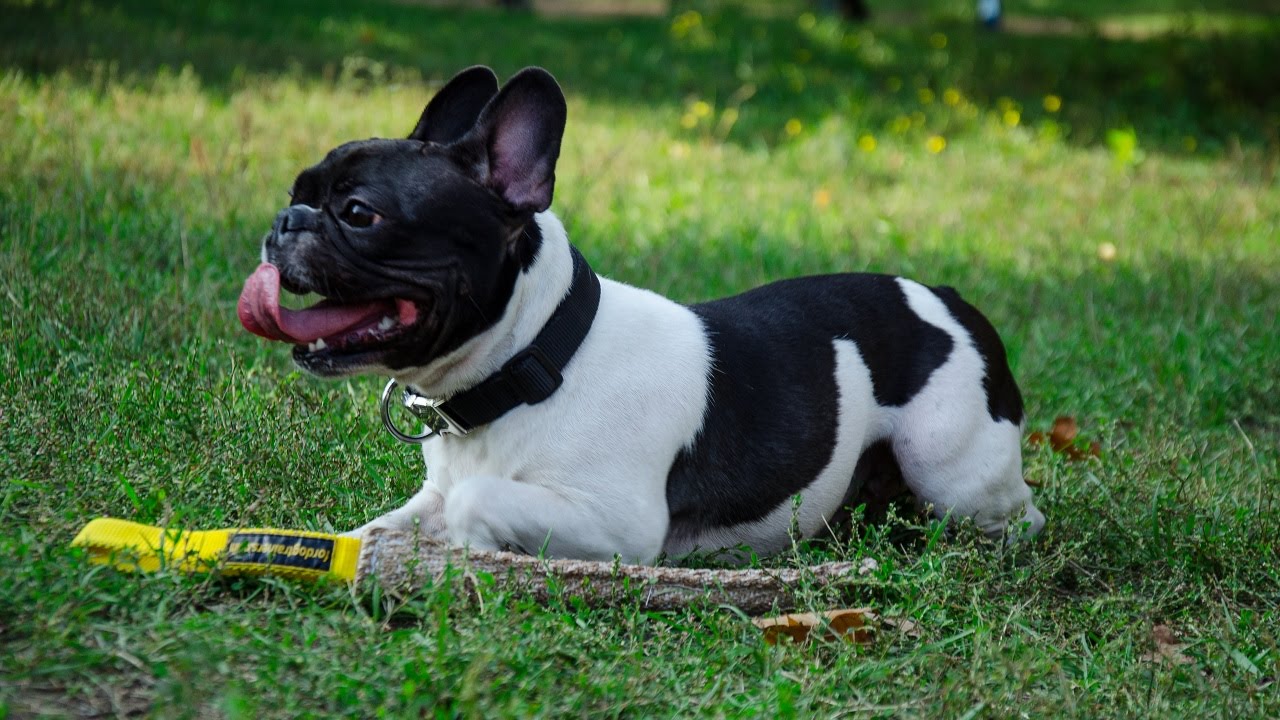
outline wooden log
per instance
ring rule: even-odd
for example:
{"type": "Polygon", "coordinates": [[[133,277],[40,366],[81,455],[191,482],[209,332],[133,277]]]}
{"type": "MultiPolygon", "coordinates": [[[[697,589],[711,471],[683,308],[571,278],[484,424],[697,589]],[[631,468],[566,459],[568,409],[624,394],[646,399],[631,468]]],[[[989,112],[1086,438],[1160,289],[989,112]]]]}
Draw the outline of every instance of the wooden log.
{"type": "Polygon", "coordinates": [[[356,577],[357,587],[376,582],[387,592],[401,595],[438,582],[446,576],[461,578],[468,592],[477,592],[480,574],[492,576],[498,588],[524,591],[543,603],[553,598],[578,598],[595,608],[634,603],[649,610],[676,610],[698,604],[731,605],[751,615],[797,607],[796,585],[805,580],[825,585],[838,585],[844,579],[856,576],[856,563],[834,562],[799,568],[761,569],[699,569],[625,564],[616,562],[543,559],[511,552],[471,550],[442,545],[411,532],[372,530],[363,537],[356,577]]]}

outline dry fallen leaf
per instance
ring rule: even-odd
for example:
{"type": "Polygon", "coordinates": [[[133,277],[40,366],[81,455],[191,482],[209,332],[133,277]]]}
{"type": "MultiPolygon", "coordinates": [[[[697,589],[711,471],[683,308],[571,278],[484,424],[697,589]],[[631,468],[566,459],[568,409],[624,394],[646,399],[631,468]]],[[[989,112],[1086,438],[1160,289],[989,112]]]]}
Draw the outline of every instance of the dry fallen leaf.
{"type": "Polygon", "coordinates": [[[923,635],[918,623],[912,620],[905,618],[885,617],[880,619],[882,625],[886,627],[892,628],[903,634],[913,638],[919,638],[923,635]]]}
{"type": "Polygon", "coordinates": [[[1055,420],[1049,436],[1053,451],[1061,452],[1071,445],[1079,433],[1078,425],[1074,417],[1068,416],[1059,416],[1055,420]]]}
{"type": "Polygon", "coordinates": [[[1099,457],[1101,453],[1101,444],[1095,441],[1089,443],[1088,448],[1081,448],[1075,442],[1079,434],[1079,425],[1073,416],[1064,416],[1056,417],[1051,431],[1047,434],[1041,431],[1032,432],[1028,437],[1028,443],[1032,446],[1038,446],[1047,442],[1054,451],[1063,454],[1069,459],[1075,461],[1083,460],[1092,457],[1099,457]]]}
{"type": "Polygon", "coordinates": [[[823,632],[824,637],[832,639],[837,638],[859,643],[868,643],[871,635],[866,627],[866,620],[871,614],[867,608],[833,610],[817,613],[796,613],[773,617],[752,619],[754,624],[763,631],[765,641],[770,644],[777,644],[782,637],[789,637],[796,642],[802,642],[812,638],[815,630],[823,632]]]}
{"type": "Polygon", "coordinates": [[[1192,663],[1195,661],[1181,652],[1185,645],[1179,642],[1172,629],[1166,625],[1159,624],[1152,627],[1152,636],[1155,646],[1155,650],[1142,655],[1141,659],[1146,661],[1159,662],[1175,665],[1183,665],[1192,663]]]}

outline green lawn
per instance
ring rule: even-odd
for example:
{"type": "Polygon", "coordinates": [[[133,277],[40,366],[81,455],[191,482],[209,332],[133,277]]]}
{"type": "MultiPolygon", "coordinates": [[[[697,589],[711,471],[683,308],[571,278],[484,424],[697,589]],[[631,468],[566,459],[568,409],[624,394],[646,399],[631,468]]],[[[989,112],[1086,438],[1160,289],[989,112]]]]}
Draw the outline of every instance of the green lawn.
{"type": "Polygon", "coordinates": [[[679,2],[670,17],[593,21],[335,0],[235,2],[0,0],[0,461],[0,718],[39,715],[294,717],[299,715],[877,717],[1275,717],[1280,715],[1280,79],[1277,3],[1143,0],[1122,13],[1101,2],[1006,2],[1014,33],[994,34],[973,29],[968,0],[873,1],[879,20],[861,28],[806,14],[800,4],[753,14],[725,2],[679,2]],[[802,547],[776,564],[873,557],[879,569],[840,588],[803,587],[812,608],[867,606],[916,630],[882,629],[870,643],[769,647],[742,615],[714,607],[669,614],[550,605],[491,590],[477,602],[441,586],[401,600],[355,595],[345,588],[163,574],[139,577],[90,566],[66,545],[80,524],[100,514],[194,527],[252,524],[345,530],[397,505],[422,482],[419,455],[385,436],[376,420],[377,379],[321,382],[294,370],[286,354],[240,329],[233,305],[294,174],[346,139],[407,134],[432,89],[461,66],[489,63],[505,77],[526,64],[546,65],[566,86],[570,116],[554,206],[593,266],[610,276],[693,302],[801,273],[875,269],[957,287],[1001,328],[1035,430],[1073,414],[1102,457],[1081,463],[1029,447],[1025,464],[1050,523],[1039,540],[1006,554],[993,552],[964,528],[949,536],[899,523],[859,528],[839,543],[802,547]],[[1153,637],[1165,625],[1184,647],[1162,656],[1153,637]]]}

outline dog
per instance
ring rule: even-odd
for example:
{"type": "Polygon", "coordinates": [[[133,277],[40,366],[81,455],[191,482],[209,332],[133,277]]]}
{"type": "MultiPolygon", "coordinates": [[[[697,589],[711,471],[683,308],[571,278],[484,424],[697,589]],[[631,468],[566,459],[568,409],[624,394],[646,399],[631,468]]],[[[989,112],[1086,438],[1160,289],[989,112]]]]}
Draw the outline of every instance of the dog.
{"type": "Polygon", "coordinates": [[[374,528],[411,529],[452,545],[572,558],[648,563],[693,552],[746,546],[761,556],[789,547],[796,534],[819,535],[864,486],[869,468],[891,465],[921,504],[940,518],[966,517],[991,538],[1029,539],[1045,524],[1021,473],[1022,400],[995,328],[953,290],[886,275],[842,274],[783,280],[725,299],[689,306],[594,274],[550,209],[567,108],[557,81],[542,68],[526,68],[501,87],[490,69],[476,66],[457,74],[430,100],[408,139],[371,139],[343,144],[298,176],[261,249],[262,264],[246,281],[237,312],[248,331],[292,345],[296,365],[323,378],[370,372],[393,378],[436,409],[446,425],[422,444],[429,478],[407,503],[352,532],[358,536],[374,528]],[[280,289],[325,297],[311,309],[287,310],[279,304],[280,289]]]}

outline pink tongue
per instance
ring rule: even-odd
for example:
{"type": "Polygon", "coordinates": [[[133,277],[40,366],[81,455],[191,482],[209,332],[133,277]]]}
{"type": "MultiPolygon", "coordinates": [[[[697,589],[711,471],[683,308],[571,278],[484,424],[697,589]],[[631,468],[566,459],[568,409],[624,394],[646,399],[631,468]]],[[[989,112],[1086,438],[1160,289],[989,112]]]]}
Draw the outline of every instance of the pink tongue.
{"type": "Polygon", "coordinates": [[[268,339],[301,344],[336,335],[376,322],[383,316],[399,317],[406,324],[414,319],[416,308],[408,301],[386,301],[347,305],[328,305],[322,304],[301,310],[282,308],[279,303],[280,279],[278,268],[268,263],[263,263],[247,278],[238,303],[237,312],[242,325],[251,332],[268,339]]]}

